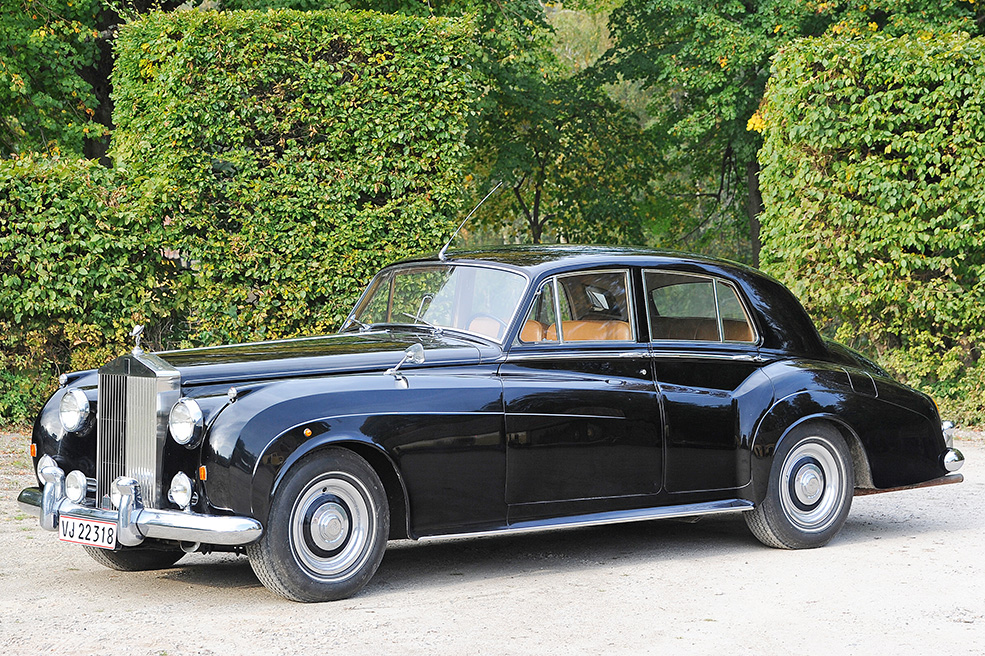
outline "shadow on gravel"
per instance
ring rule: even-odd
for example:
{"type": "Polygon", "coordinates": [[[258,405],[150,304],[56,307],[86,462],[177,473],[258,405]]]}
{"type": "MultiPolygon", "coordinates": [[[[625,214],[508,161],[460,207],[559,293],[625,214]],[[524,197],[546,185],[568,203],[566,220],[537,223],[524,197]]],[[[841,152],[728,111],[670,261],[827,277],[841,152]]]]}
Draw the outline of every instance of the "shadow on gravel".
{"type": "MultiPolygon", "coordinates": [[[[692,562],[705,558],[737,558],[772,551],[751,536],[742,517],[705,518],[695,523],[670,520],[502,536],[416,542],[406,540],[390,542],[378,572],[359,597],[382,594],[399,589],[436,588],[505,577],[517,577],[548,571],[559,574],[584,570],[658,563],[662,561],[686,560],[692,562]]],[[[953,530],[937,517],[905,512],[882,515],[877,512],[866,511],[851,515],[832,546],[840,546],[867,543],[875,539],[891,541],[918,533],[953,530]]],[[[190,556],[175,568],[158,574],[159,579],[216,589],[262,588],[246,558],[229,555],[190,556]]]]}
{"type": "Polygon", "coordinates": [[[371,595],[389,588],[439,587],[496,578],[523,576],[546,571],[560,573],[628,566],[680,559],[694,560],[720,556],[725,549],[737,556],[762,547],[749,533],[742,518],[723,518],[691,523],[669,520],[504,536],[418,542],[404,541],[391,543],[376,575],[363,594],[371,595]]]}
{"type": "Polygon", "coordinates": [[[187,556],[173,568],[165,571],[158,572],[157,579],[172,581],[206,588],[221,589],[259,588],[263,586],[253,572],[246,557],[224,554],[202,556],[187,556]]]}

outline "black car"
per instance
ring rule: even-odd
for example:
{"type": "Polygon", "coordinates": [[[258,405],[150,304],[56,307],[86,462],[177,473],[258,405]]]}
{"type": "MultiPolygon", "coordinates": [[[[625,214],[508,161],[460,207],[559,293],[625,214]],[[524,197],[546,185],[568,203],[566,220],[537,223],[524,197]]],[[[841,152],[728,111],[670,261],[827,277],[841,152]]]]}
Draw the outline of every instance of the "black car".
{"type": "Polygon", "coordinates": [[[189,551],[244,551],[263,584],[291,600],[319,601],[347,597],[365,585],[380,564],[388,539],[473,535],[731,512],[742,513],[755,536],[774,548],[810,548],[826,544],[844,524],[854,494],[959,482],[962,455],[952,447],[932,399],[895,381],[874,363],[844,347],[822,339],[798,301],[778,282],[752,269],[712,259],[632,249],[558,246],[472,252],[403,262],[384,269],[372,280],[338,335],[153,353],[137,348],[100,369],[67,375],[36,421],[31,446],[41,487],[23,490],[19,500],[62,540],[81,543],[98,562],[121,571],[168,567],[189,551]]]}

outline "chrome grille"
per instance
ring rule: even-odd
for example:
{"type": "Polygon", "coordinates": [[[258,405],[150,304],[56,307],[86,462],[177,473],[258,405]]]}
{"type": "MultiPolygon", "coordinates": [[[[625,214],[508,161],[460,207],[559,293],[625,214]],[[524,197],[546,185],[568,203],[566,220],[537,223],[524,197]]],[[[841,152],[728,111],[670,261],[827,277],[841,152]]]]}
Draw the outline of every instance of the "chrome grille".
{"type": "Polygon", "coordinates": [[[158,357],[150,354],[135,353],[115,360],[99,370],[97,412],[97,500],[109,495],[112,483],[119,476],[130,476],[138,481],[145,506],[156,508],[162,507],[163,498],[161,486],[162,457],[167,431],[167,419],[170,409],[179,397],[179,376],[176,370],[158,357]]]}
{"type": "Polygon", "coordinates": [[[126,455],[125,444],[127,376],[112,374],[100,374],[98,380],[97,431],[97,501],[110,493],[111,482],[125,473],[126,455]]]}

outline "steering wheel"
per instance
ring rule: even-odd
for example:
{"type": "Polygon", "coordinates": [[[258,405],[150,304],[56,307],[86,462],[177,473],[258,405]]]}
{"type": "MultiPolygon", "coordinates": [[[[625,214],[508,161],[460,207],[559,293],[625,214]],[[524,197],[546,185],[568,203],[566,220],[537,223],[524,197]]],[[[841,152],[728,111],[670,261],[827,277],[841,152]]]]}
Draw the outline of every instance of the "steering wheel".
{"type": "Polygon", "coordinates": [[[473,332],[477,332],[484,335],[496,338],[499,338],[503,336],[508,326],[506,322],[496,316],[483,312],[472,314],[467,323],[467,329],[473,332]],[[479,319],[488,319],[499,325],[495,334],[490,335],[487,330],[476,329],[472,327],[473,322],[479,319]]]}

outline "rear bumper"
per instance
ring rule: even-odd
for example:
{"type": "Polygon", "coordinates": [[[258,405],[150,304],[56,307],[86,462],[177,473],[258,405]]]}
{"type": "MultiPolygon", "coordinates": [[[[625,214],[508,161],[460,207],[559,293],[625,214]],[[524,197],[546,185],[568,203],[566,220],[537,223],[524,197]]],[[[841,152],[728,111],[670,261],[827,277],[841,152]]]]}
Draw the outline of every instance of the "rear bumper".
{"type": "Polygon", "coordinates": [[[117,509],[97,508],[74,503],[65,496],[65,474],[59,467],[46,467],[41,473],[45,480],[44,488],[26,488],[18,495],[18,504],[23,510],[39,517],[42,528],[49,531],[57,531],[60,516],[65,515],[83,519],[114,523],[117,528],[117,541],[122,546],[130,547],[139,545],[148,538],[227,546],[241,546],[258,540],[263,530],[260,522],[250,517],[209,515],[173,510],[151,509],[143,506],[138,483],[134,479],[122,477],[113,482],[120,499],[117,509]]]}
{"type": "Polygon", "coordinates": [[[872,488],[855,488],[854,495],[861,496],[906,490],[915,489],[960,483],[965,479],[962,474],[950,474],[943,477],[911,485],[889,488],[880,489],[872,488]]]}

